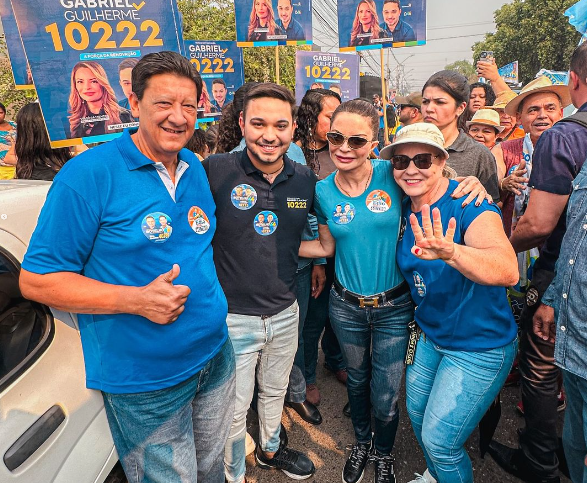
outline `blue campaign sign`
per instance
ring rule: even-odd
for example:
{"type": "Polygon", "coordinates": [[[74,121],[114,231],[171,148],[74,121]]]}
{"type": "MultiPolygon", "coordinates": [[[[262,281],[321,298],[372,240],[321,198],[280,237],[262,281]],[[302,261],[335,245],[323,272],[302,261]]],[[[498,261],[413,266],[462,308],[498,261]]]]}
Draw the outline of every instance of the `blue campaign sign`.
{"type": "Polygon", "coordinates": [[[29,89],[34,88],[33,82],[21,38],[14,15],[10,0],[0,0],[0,16],[5,36],[6,43],[16,89],[29,89]]]}
{"type": "Polygon", "coordinates": [[[198,123],[209,122],[218,120],[225,105],[232,101],[236,90],[244,83],[244,73],[242,51],[237,45],[235,41],[205,41],[185,40],[186,50],[186,57],[195,65],[203,80],[203,90],[198,107],[198,123]]]}
{"type": "Polygon", "coordinates": [[[243,47],[250,47],[284,45],[301,45],[312,44],[312,0],[235,0],[236,29],[238,46],[243,47]]]}
{"type": "Polygon", "coordinates": [[[339,47],[340,51],[348,51],[422,45],[426,44],[426,0],[338,0],[338,17],[339,47]]]}
{"type": "Polygon", "coordinates": [[[340,94],[343,101],[359,98],[359,55],[353,54],[328,53],[307,51],[296,51],[296,100],[299,105],[306,92],[314,84],[318,87],[327,89],[337,86],[340,90],[340,94]]]}
{"type": "Polygon", "coordinates": [[[139,125],[129,110],[128,97],[132,89],[130,75],[139,58],[149,53],[166,50],[181,52],[182,36],[178,24],[179,16],[174,0],[56,0],[49,2],[45,0],[12,0],[12,4],[36,88],[52,147],[69,146],[106,141],[118,136],[124,128],[139,125]]]}

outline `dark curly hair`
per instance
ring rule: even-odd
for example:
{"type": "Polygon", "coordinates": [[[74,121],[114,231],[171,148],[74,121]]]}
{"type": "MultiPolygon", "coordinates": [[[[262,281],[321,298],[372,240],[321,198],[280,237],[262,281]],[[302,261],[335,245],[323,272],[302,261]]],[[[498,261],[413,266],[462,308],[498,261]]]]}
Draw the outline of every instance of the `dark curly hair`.
{"type": "Polygon", "coordinates": [[[315,89],[307,91],[302,100],[297,113],[297,127],[294,133],[293,141],[299,141],[309,167],[313,170],[317,168],[314,164],[314,158],[311,154],[312,149],[309,147],[314,140],[315,129],[318,121],[318,117],[323,108],[324,102],[326,97],[333,97],[340,102],[341,98],[336,92],[325,89],[315,89]]]}
{"type": "MultiPolygon", "coordinates": [[[[482,88],[485,93],[485,106],[490,106],[494,104],[496,97],[494,92],[491,86],[487,84],[479,82],[476,82],[469,85],[470,93],[476,88],[482,88]]],[[[471,120],[474,114],[472,110],[470,109],[469,100],[467,102],[467,107],[459,119],[458,127],[466,131],[468,131],[466,124],[466,122],[471,120]]]]}
{"type": "Polygon", "coordinates": [[[238,146],[242,138],[242,132],[239,123],[239,116],[244,107],[245,96],[251,88],[259,84],[258,82],[249,82],[244,84],[236,91],[232,102],[228,103],[223,109],[221,118],[219,124],[219,129],[216,150],[217,153],[226,153],[238,146]]]}

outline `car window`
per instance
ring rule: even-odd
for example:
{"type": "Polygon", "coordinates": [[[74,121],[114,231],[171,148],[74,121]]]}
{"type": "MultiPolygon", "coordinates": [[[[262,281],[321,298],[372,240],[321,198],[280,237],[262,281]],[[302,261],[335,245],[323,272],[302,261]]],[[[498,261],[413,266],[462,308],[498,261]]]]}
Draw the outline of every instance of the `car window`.
{"type": "Polygon", "coordinates": [[[20,266],[14,258],[0,247],[0,390],[7,386],[38,358],[49,344],[53,333],[53,320],[50,312],[46,307],[23,298],[19,288],[18,279],[20,266]]]}

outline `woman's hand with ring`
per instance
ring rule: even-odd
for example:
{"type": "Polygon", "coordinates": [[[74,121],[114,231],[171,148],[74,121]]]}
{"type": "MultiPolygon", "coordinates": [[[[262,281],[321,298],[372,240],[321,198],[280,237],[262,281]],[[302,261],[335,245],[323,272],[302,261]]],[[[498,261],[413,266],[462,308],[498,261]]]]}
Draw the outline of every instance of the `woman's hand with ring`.
{"type": "Polygon", "coordinates": [[[429,205],[424,205],[422,209],[422,228],[419,224],[415,214],[410,214],[410,223],[415,239],[415,244],[411,250],[414,255],[423,260],[434,260],[439,259],[447,261],[451,259],[455,256],[455,245],[453,240],[456,228],[456,221],[454,217],[450,219],[446,233],[444,235],[440,211],[437,207],[433,209],[431,218],[429,205]]]}

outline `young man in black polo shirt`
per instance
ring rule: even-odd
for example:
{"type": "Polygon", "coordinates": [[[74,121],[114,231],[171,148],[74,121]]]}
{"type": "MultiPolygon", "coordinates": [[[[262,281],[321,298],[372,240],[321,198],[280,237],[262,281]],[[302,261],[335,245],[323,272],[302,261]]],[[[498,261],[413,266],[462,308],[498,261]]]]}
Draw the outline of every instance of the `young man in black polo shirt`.
{"type": "Polygon", "coordinates": [[[295,479],[309,478],[314,472],[314,464],[303,454],[280,445],[279,437],[284,399],[297,346],[298,328],[298,305],[296,300],[295,283],[299,247],[308,212],[312,206],[316,178],[309,169],[290,160],[285,154],[291,142],[295,126],[293,115],[296,101],[290,91],[280,85],[266,83],[253,87],[246,96],[240,122],[247,147],[243,152],[210,156],[204,163],[217,208],[216,214],[217,224],[214,240],[214,258],[219,278],[229,304],[228,324],[230,337],[235,350],[237,370],[237,399],[234,418],[225,453],[225,475],[228,482],[243,483],[245,474],[246,413],[251,403],[256,377],[259,391],[258,404],[260,443],[256,455],[257,463],[263,468],[277,468],[295,479]]]}

